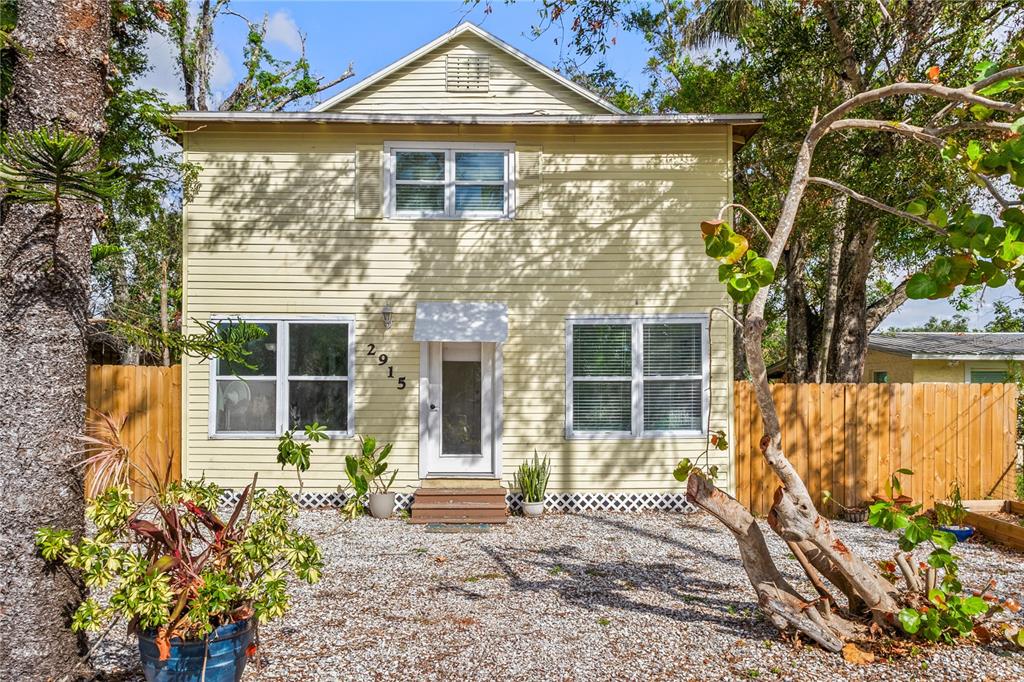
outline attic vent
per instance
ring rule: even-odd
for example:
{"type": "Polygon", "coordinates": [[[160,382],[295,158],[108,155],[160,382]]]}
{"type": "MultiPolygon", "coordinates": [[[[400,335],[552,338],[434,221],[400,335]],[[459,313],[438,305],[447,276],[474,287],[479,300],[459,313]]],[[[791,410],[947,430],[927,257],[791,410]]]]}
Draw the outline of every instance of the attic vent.
{"type": "Polygon", "coordinates": [[[490,58],[486,55],[471,55],[449,54],[446,58],[446,89],[450,92],[487,92],[489,88],[490,64],[490,58]]]}

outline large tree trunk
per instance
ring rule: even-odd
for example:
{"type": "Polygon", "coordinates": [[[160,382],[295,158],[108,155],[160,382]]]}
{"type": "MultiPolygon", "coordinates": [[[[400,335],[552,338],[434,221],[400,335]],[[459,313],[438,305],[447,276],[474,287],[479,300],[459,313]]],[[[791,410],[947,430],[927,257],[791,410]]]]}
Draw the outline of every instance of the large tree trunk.
{"type": "Polygon", "coordinates": [[[798,383],[814,382],[813,369],[814,365],[813,350],[816,346],[815,324],[813,313],[808,303],[804,282],[806,258],[803,241],[799,236],[783,255],[786,264],[785,297],[787,316],[786,348],[787,352],[787,366],[786,377],[789,382],[798,383]]]}
{"type": "Polygon", "coordinates": [[[848,232],[839,274],[839,294],[837,298],[834,333],[831,345],[827,377],[828,381],[838,383],[859,383],[862,377],[864,360],[867,350],[868,335],[871,330],[867,326],[867,285],[877,237],[878,223],[877,219],[862,226],[853,221],[854,228],[848,232]]]}
{"type": "MultiPolygon", "coordinates": [[[[61,221],[49,205],[5,204],[0,229],[0,413],[0,544],[0,676],[12,680],[47,680],[61,675],[81,662],[83,640],[69,631],[70,616],[81,596],[77,578],[68,572],[47,567],[34,547],[33,534],[39,527],[50,525],[84,531],[82,472],[71,467],[78,460],[73,437],[83,429],[86,368],[85,328],[88,308],[91,235],[102,217],[96,207],[65,199],[61,221]]],[[[16,56],[11,94],[6,104],[9,130],[27,130],[56,123],[69,130],[97,139],[103,128],[106,53],[109,40],[109,8],[106,0],[34,0],[20,3],[15,38],[27,51],[16,56]]]]}

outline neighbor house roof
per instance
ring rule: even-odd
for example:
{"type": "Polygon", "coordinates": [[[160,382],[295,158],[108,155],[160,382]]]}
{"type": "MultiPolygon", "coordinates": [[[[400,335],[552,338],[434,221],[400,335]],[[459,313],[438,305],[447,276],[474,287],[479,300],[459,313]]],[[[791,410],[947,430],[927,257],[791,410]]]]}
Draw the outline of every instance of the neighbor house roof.
{"type": "Polygon", "coordinates": [[[1024,359],[1024,333],[979,333],[957,332],[878,332],[869,335],[869,348],[876,351],[904,356],[914,359],[934,359],[957,360],[984,359],[999,360],[1024,359]]]}
{"type": "Polygon", "coordinates": [[[469,33],[482,39],[498,49],[564,86],[611,113],[621,114],[626,113],[605,99],[565,77],[484,30],[471,23],[462,23],[430,42],[364,79],[358,83],[314,107],[312,112],[323,112],[394,73],[428,53],[461,35],[469,33]]]}

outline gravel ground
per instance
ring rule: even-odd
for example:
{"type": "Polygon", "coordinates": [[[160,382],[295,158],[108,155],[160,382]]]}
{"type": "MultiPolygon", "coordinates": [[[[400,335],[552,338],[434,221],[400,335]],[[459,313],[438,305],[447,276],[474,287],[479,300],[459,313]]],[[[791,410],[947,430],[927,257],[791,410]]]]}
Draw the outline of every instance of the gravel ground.
{"type": "MultiPolygon", "coordinates": [[[[1024,655],[1001,644],[978,647],[936,647],[886,663],[856,666],[811,647],[793,648],[761,620],[731,537],[707,514],[597,513],[582,515],[551,515],[539,520],[512,519],[481,534],[437,534],[401,521],[343,520],[336,510],[303,511],[299,526],[319,539],[327,563],[321,583],[297,587],[292,610],[284,619],[261,628],[260,662],[246,670],[245,681],[382,679],[441,680],[708,680],[731,679],[806,680],[1024,680],[1024,655]]],[[[993,545],[973,543],[958,547],[965,585],[979,584],[995,576],[1002,591],[1024,593],[1024,556],[993,545]]],[[[853,547],[876,559],[891,557],[895,539],[869,526],[837,522],[839,533],[853,547]]],[[[102,665],[118,679],[133,679],[134,641],[113,641],[103,642],[102,665]]],[[[797,582],[803,577],[794,559],[781,561],[788,577],[797,582]]],[[[765,532],[778,557],[789,554],[773,533],[765,532]]]]}

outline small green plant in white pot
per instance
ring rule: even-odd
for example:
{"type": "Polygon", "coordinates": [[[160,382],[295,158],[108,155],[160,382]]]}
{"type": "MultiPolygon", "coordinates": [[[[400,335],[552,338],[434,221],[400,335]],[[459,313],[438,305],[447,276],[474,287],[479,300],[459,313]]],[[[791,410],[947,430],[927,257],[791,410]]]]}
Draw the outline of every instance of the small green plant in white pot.
{"type": "Polygon", "coordinates": [[[540,459],[535,451],[533,461],[526,461],[521,464],[515,474],[515,484],[519,489],[523,498],[522,504],[524,516],[532,518],[540,517],[543,513],[545,494],[551,470],[548,458],[540,459]]]}
{"type": "Polygon", "coordinates": [[[367,496],[370,513],[374,518],[387,518],[394,512],[396,494],[390,491],[398,472],[397,468],[393,470],[389,479],[385,480],[384,476],[388,469],[387,458],[394,447],[392,443],[378,445],[378,441],[371,437],[360,437],[360,451],[354,456],[346,456],[346,475],[353,490],[353,494],[346,503],[344,510],[351,517],[358,516],[362,511],[362,499],[367,496]]]}

